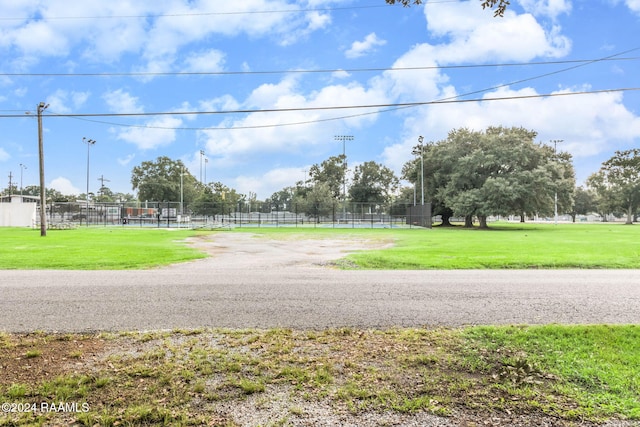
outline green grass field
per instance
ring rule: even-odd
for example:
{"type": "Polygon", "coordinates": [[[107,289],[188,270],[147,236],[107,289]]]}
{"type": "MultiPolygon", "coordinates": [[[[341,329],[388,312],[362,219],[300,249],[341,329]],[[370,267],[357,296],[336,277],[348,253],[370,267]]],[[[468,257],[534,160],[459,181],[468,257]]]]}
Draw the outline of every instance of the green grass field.
{"type": "Polygon", "coordinates": [[[348,257],[362,268],[375,269],[489,269],[540,268],[544,269],[565,268],[640,268],[640,227],[620,224],[563,224],[559,225],[545,224],[517,224],[499,223],[492,225],[490,230],[447,228],[417,232],[409,230],[395,232],[396,247],[379,251],[369,251],[348,257]]]}
{"type": "MultiPolygon", "coordinates": [[[[302,228],[242,228],[229,232],[248,232],[275,239],[318,238],[353,238],[392,243],[393,247],[380,250],[365,251],[349,255],[342,265],[368,269],[445,269],[584,268],[640,268],[640,227],[620,224],[519,224],[495,223],[487,230],[455,228],[413,229],[348,229],[302,228]]],[[[0,228],[0,269],[124,269],[147,268],[200,258],[204,256],[184,243],[184,238],[210,232],[201,231],[127,228],[115,227],[66,230],[51,230],[46,237],[40,237],[37,230],[11,228],[0,228]]]]}
{"type": "Polygon", "coordinates": [[[68,269],[83,270],[106,269],[141,269],[202,258],[203,254],[181,242],[187,237],[196,235],[195,231],[156,229],[90,228],[83,228],[68,230],[49,230],[46,237],[41,237],[39,231],[22,228],[0,228],[0,269],[68,269]]]}

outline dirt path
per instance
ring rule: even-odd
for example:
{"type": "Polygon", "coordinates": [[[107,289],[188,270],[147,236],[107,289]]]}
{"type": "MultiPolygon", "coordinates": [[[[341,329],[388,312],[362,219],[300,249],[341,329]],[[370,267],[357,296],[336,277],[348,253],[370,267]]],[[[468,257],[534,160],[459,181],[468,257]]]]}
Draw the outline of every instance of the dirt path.
{"type": "Polygon", "coordinates": [[[348,239],[310,238],[300,239],[287,238],[281,239],[274,239],[251,233],[235,233],[219,232],[187,240],[195,247],[207,253],[211,257],[193,262],[177,264],[166,268],[171,269],[205,269],[209,270],[244,269],[288,269],[318,267],[325,267],[353,252],[389,247],[393,244],[389,241],[377,240],[369,240],[356,238],[348,239]]]}

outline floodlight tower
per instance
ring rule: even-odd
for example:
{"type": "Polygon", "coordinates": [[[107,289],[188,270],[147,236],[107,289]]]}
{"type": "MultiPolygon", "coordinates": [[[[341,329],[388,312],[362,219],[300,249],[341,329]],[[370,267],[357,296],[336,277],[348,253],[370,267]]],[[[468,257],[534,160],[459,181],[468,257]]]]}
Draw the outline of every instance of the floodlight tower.
{"type": "Polygon", "coordinates": [[[90,147],[96,143],[96,141],[92,139],[88,139],[85,137],[83,137],[83,143],[87,143],[87,166],[86,189],[86,222],[87,228],[89,223],[89,184],[90,152],[90,147]]]}
{"type": "Polygon", "coordinates": [[[343,219],[347,220],[346,219],[346,205],[345,207],[346,199],[346,177],[347,169],[346,146],[346,141],[354,141],[354,136],[350,135],[335,135],[334,140],[338,141],[342,141],[343,145],[343,219]]]}

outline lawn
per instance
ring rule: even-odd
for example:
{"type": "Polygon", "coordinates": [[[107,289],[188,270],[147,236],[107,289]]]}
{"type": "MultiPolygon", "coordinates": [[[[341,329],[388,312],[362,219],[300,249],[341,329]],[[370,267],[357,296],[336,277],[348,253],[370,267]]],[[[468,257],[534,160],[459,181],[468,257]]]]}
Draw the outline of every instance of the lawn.
{"type": "Polygon", "coordinates": [[[452,228],[436,228],[419,232],[411,230],[392,231],[396,247],[377,251],[369,251],[349,256],[350,260],[362,268],[371,269],[521,269],[537,268],[546,269],[586,268],[625,268],[634,269],[640,267],[640,227],[620,224],[523,224],[496,223],[488,230],[452,228]]]}
{"type": "Polygon", "coordinates": [[[194,231],[180,230],[154,229],[93,228],[91,227],[68,230],[49,230],[46,237],[41,237],[38,230],[22,228],[0,228],[0,269],[63,269],[86,270],[109,269],[140,269],[203,258],[203,254],[185,244],[183,239],[198,234],[194,231]]]}
{"type": "MultiPolygon", "coordinates": [[[[345,268],[386,269],[487,269],[544,268],[548,269],[569,268],[640,268],[640,227],[620,224],[516,224],[503,222],[492,224],[489,230],[454,228],[410,229],[254,228],[239,228],[230,232],[249,232],[265,238],[295,240],[299,238],[355,238],[387,243],[393,243],[393,247],[356,253],[346,256],[345,268]]],[[[71,230],[51,230],[46,237],[40,237],[37,230],[10,228],[0,228],[0,269],[124,269],[147,268],[201,258],[205,256],[183,242],[185,238],[212,232],[183,230],[90,227],[71,230]]]]}

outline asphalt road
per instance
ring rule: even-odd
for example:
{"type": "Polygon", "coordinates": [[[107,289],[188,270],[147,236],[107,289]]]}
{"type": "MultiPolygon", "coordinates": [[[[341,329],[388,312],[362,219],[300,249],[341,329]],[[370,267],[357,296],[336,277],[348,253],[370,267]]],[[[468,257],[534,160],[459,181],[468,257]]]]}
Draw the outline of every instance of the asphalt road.
{"type": "Polygon", "coordinates": [[[0,331],[23,332],[37,330],[71,332],[217,327],[241,328],[250,327],[266,328],[277,327],[306,328],[348,327],[375,328],[421,326],[457,326],[474,324],[621,323],[640,323],[640,271],[636,270],[418,271],[346,271],[310,266],[258,268],[235,267],[214,269],[196,263],[179,268],[133,271],[2,271],[0,282],[0,331]]]}

